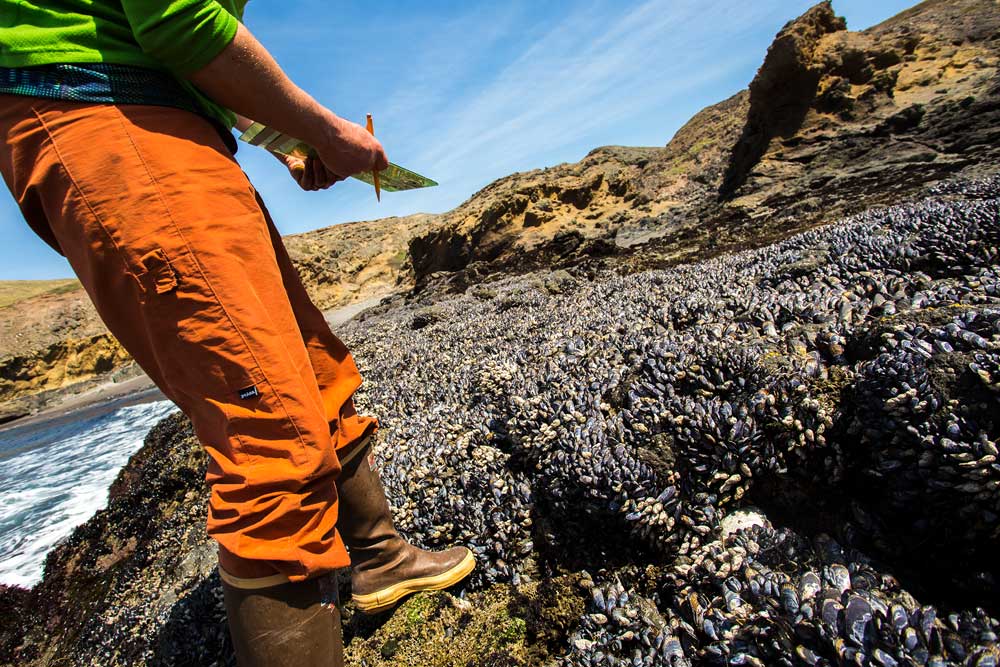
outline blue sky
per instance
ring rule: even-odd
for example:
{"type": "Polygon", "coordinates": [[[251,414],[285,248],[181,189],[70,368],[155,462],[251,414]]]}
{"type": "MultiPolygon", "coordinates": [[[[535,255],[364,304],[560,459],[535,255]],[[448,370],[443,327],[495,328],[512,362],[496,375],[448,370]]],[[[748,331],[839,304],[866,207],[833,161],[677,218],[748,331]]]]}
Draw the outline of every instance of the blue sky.
{"type": "MultiPolygon", "coordinates": [[[[251,1],[246,8],[246,23],[296,82],[343,117],[361,122],[368,111],[391,160],[439,180],[439,188],[385,195],[378,205],[370,187],[351,180],[322,192],[301,192],[274,158],[245,145],[237,156],[266,201],[282,233],[295,233],[342,222],[452,209],[491,181],[510,173],[578,160],[601,144],[662,145],[695,113],[747,86],[780,26],[815,4],[813,0],[652,0],[637,2],[606,0],[425,2],[251,1]]],[[[72,276],[70,266],[29,231],[7,190],[0,192],[0,279],[34,279],[72,276]]],[[[869,27],[916,3],[912,0],[834,0],[834,6],[853,30],[869,27]]]]}

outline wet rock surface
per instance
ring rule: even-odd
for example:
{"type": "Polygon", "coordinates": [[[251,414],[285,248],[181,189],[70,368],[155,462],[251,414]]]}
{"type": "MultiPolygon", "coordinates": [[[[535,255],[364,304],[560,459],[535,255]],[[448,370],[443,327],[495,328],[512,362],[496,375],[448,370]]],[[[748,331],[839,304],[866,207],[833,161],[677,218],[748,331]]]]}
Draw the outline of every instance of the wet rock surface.
{"type": "Polygon", "coordinates": [[[383,415],[384,436],[378,452],[404,527],[426,545],[468,542],[487,565],[474,575],[472,587],[545,578],[561,568],[582,569],[594,576],[593,604],[577,629],[562,664],[862,664],[988,664],[995,658],[998,471],[996,366],[1000,341],[997,261],[1000,221],[995,180],[966,186],[950,184],[918,203],[878,210],[757,250],[665,270],[626,276],[576,274],[574,286],[553,295],[540,280],[498,280],[487,302],[472,295],[438,302],[441,321],[414,332],[398,312],[364,320],[353,349],[368,370],[362,404],[383,415]],[[721,540],[720,520],[750,502],[761,508],[765,519],[721,540]],[[685,610],[694,594],[700,611],[685,610]]]}
{"type": "MultiPolygon", "coordinates": [[[[357,403],[382,421],[375,454],[402,533],[427,548],[465,542],[477,553],[478,568],[462,589],[416,597],[392,614],[372,619],[346,612],[348,652],[355,664],[582,665],[992,665],[997,659],[997,543],[1000,526],[1000,469],[996,461],[1000,408],[1000,179],[942,185],[920,201],[871,211],[763,248],[678,267],[630,273],[577,268],[508,278],[439,299],[420,328],[412,323],[428,306],[412,303],[377,309],[341,330],[366,375],[357,403]]],[[[42,584],[32,591],[2,590],[0,641],[8,665],[232,665],[211,544],[204,537],[203,457],[185,422],[176,416],[157,427],[113,487],[111,504],[50,555],[42,584]]]]}

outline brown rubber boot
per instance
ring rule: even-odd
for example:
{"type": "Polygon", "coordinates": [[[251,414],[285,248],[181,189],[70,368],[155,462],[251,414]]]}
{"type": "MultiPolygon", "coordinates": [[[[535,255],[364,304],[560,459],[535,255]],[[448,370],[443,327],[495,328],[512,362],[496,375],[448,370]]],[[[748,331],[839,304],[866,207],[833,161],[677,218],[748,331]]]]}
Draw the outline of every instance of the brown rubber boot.
{"type": "Polygon", "coordinates": [[[318,578],[294,583],[286,583],[254,590],[234,587],[223,580],[224,600],[237,661],[240,667],[342,667],[344,663],[340,615],[336,605],[336,587],[323,587],[318,578]]]}
{"type": "Polygon", "coordinates": [[[398,535],[393,525],[390,508],[378,475],[370,466],[367,445],[360,452],[341,463],[342,471],[336,482],[339,497],[338,530],[348,549],[352,565],[352,598],[360,611],[370,614],[388,610],[410,593],[447,588],[465,578],[474,569],[475,561],[472,551],[462,546],[439,552],[426,551],[411,545],[398,535]]]}

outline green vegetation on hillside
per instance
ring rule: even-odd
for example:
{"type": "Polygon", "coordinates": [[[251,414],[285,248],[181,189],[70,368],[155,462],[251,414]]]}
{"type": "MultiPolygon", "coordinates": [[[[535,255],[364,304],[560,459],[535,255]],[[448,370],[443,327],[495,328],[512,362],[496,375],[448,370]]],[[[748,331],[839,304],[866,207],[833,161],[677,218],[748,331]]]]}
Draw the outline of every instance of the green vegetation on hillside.
{"type": "Polygon", "coordinates": [[[0,308],[6,307],[23,300],[43,294],[60,294],[70,292],[80,288],[80,283],[75,279],[58,279],[54,280],[22,280],[0,281],[0,308]]]}

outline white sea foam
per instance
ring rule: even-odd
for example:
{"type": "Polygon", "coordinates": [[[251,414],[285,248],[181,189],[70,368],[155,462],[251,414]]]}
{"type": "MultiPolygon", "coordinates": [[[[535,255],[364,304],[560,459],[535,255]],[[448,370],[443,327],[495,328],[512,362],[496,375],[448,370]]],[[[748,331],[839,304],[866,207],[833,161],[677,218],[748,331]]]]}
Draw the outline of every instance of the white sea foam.
{"type": "Polygon", "coordinates": [[[49,428],[13,429],[0,433],[0,583],[31,587],[41,578],[45,556],[55,545],[107,504],[109,487],[130,456],[141,447],[144,437],[155,423],[177,408],[168,400],[119,408],[78,421],[57,423],[49,428]]]}

